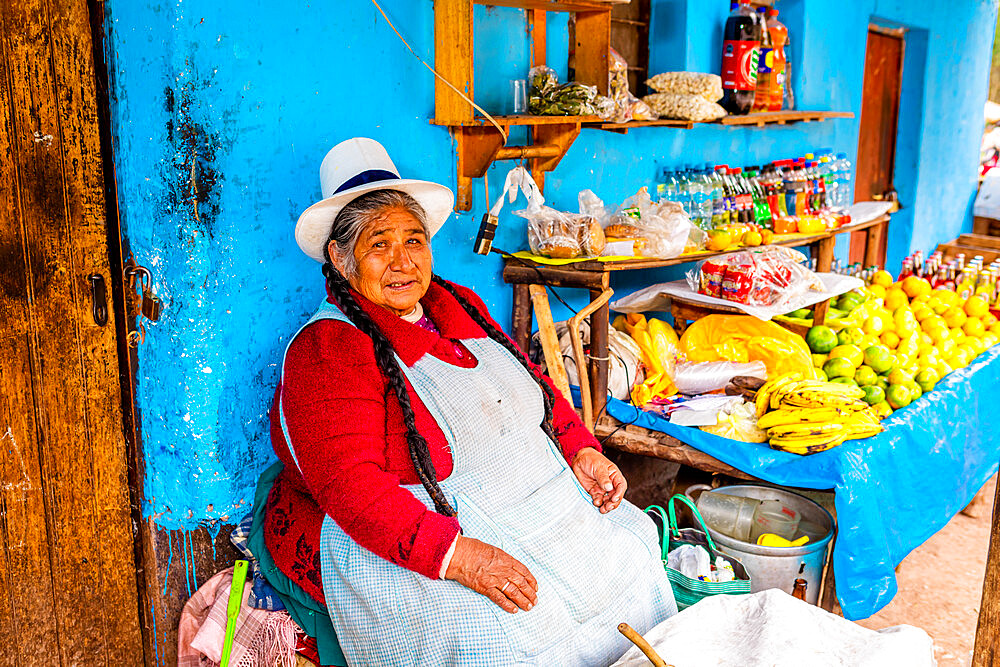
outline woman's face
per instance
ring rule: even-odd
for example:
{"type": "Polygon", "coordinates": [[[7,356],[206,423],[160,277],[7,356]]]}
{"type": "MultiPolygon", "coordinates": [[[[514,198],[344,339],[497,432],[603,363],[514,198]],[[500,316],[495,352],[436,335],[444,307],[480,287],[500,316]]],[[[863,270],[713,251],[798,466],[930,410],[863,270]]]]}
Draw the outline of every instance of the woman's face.
{"type": "MultiPolygon", "coordinates": [[[[385,210],[362,230],[354,249],[358,270],[356,275],[348,277],[348,281],[355,290],[374,303],[398,315],[409,314],[429,288],[432,272],[432,256],[425,231],[418,219],[407,210],[400,208],[392,208],[385,210]]],[[[344,273],[343,266],[337,269],[344,273]]]]}

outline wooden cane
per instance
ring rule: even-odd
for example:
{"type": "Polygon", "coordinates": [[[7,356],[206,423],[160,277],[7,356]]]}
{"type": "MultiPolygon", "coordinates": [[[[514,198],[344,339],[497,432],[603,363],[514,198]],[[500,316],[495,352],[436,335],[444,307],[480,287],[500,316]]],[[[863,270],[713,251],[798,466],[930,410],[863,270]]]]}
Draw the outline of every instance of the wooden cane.
{"type": "Polygon", "coordinates": [[[626,623],[621,623],[618,627],[619,632],[635,644],[645,655],[655,667],[674,667],[664,661],[644,638],[630,626],[626,623]]]}

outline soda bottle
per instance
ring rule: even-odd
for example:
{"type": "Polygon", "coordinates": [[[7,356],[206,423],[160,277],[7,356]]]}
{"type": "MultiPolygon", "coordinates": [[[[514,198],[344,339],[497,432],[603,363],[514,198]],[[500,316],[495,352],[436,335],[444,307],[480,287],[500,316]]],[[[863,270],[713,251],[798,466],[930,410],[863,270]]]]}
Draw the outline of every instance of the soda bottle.
{"type": "Polygon", "coordinates": [[[722,85],[725,93],[719,103],[729,114],[744,115],[750,112],[753,106],[756,88],[761,32],[756,13],[750,5],[750,0],[740,0],[728,18],[725,27],[721,71],[722,85]]]}
{"type": "Polygon", "coordinates": [[[723,225],[727,225],[736,222],[736,216],[734,215],[735,207],[734,195],[731,182],[728,175],[728,165],[719,165],[714,168],[722,186],[723,196],[723,225]]]}
{"type": "Polygon", "coordinates": [[[785,47],[788,37],[788,30],[777,18],[779,12],[775,9],[770,9],[766,11],[767,19],[766,25],[771,43],[771,85],[767,94],[767,111],[779,111],[783,108],[785,89],[787,84],[786,74],[787,60],[785,47]]]}
{"type": "Polygon", "coordinates": [[[737,167],[732,170],[735,192],[734,196],[739,223],[744,224],[752,222],[752,199],[749,194],[745,179],[742,174],[742,168],[737,167]]]}
{"type": "Polygon", "coordinates": [[[773,52],[770,34],[766,28],[765,7],[757,7],[758,23],[761,27],[761,42],[757,68],[757,80],[754,101],[752,107],[753,112],[767,111],[770,94],[773,84],[773,52]]]}

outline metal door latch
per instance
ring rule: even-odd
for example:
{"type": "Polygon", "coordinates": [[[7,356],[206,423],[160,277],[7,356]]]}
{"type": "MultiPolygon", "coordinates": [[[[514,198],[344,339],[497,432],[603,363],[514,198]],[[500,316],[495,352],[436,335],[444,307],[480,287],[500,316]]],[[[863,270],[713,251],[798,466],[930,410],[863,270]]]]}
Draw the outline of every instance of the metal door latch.
{"type": "Polygon", "coordinates": [[[138,285],[139,299],[139,310],[138,314],[153,322],[159,319],[163,304],[161,300],[157,297],[151,286],[151,273],[147,268],[140,265],[135,265],[126,269],[125,274],[128,280],[130,288],[135,289],[138,285]]]}
{"type": "Polygon", "coordinates": [[[105,280],[101,274],[95,273],[88,276],[91,288],[92,306],[92,313],[95,324],[102,327],[108,322],[107,293],[105,280]]]}

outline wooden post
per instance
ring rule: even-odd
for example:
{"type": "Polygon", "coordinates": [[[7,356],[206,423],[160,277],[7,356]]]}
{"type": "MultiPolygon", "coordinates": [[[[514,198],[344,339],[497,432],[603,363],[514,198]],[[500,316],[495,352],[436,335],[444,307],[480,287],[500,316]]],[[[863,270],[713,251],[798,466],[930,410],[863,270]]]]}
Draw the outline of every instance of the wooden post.
{"type": "MultiPolygon", "coordinates": [[[[472,0],[434,0],[435,68],[439,74],[473,100],[473,37],[472,0]]],[[[435,87],[435,120],[443,124],[460,124],[473,120],[473,108],[448,87],[438,83],[435,87]]]]}
{"type": "Polygon", "coordinates": [[[532,320],[532,303],[529,291],[529,285],[525,283],[518,283],[513,285],[512,320],[512,338],[526,355],[529,350],[532,320]]]}
{"type": "Polygon", "coordinates": [[[816,271],[825,273],[830,271],[832,268],[836,243],[836,236],[830,235],[816,242],[817,251],[816,252],[816,271]]]}
{"type": "Polygon", "coordinates": [[[576,13],[575,41],[576,80],[581,83],[596,86],[600,94],[608,95],[609,78],[608,61],[609,57],[611,24],[610,9],[576,13]]]}
{"type": "Polygon", "coordinates": [[[984,584],[972,663],[972,667],[991,667],[1000,665],[1000,484],[997,484],[997,490],[994,502],[991,535],[984,579],[984,584]]]}
{"type": "MultiPolygon", "coordinates": [[[[597,417],[602,413],[607,401],[609,358],[609,339],[608,335],[609,317],[609,307],[606,302],[590,316],[591,334],[590,338],[591,356],[589,372],[590,372],[593,407],[593,414],[597,417]]],[[[603,290],[590,290],[591,301],[598,299],[602,294],[603,290]]]]}
{"type": "Polygon", "coordinates": [[[546,19],[547,13],[543,10],[532,9],[528,11],[529,34],[531,47],[531,67],[546,65],[546,19]]]}

